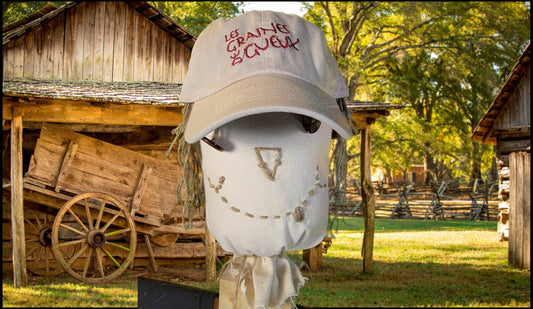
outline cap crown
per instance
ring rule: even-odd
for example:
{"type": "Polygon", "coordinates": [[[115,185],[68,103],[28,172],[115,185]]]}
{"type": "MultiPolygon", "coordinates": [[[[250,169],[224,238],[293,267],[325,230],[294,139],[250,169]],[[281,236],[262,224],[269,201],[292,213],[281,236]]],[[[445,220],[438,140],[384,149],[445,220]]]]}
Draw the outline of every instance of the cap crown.
{"type": "Polygon", "coordinates": [[[203,99],[240,80],[260,75],[287,75],[302,79],[321,89],[334,98],[348,97],[348,93],[345,83],[332,56],[323,33],[317,26],[296,15],[290,15],[278,12],[268,11],[251,11],[232,19],[220,18],[211,23],[199,36],[195,44],[180,97],[180,102],[193,102],[203,99]]]}

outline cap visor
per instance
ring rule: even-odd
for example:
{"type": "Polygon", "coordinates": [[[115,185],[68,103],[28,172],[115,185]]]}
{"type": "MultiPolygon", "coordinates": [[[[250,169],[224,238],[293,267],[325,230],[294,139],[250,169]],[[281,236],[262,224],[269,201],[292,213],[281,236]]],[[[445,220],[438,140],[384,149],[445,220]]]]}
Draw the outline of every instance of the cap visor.
{"type": "Polygon", "coordinates": [[[328,125],[345,139],[349,139],[352,135],[350,126],[338,106],[335,99],[317,87],[301,79],[284,75],[263,75],[241,80],[204,99],[195,102],[184,134],[185,140],[190,143],[196,142],[217,128],[234,120],[250,115],[273,112],[285,112],[305,115],[316,119],[328,125]]]}

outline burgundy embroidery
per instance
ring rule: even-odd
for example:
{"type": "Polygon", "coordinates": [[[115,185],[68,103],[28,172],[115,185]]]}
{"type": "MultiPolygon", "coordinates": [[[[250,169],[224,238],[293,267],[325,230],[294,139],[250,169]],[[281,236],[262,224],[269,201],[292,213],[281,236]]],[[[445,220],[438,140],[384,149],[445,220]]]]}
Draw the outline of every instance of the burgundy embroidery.
{"type": "Polygon", "coordinates": [[[242,34],[238,28],[225,35],[226,51],[230,54],[231,64],[234,65],[241,63],[246,59],[250,59],[262,55],[262,52],[270,48],[278,48],[287,49],[291,48],[295,50],[299,50],[297,45],[300,41],[299,38],[290,37],[290,32],[287,25],[272,22],[269,27],[260,27],[242,34]]]}

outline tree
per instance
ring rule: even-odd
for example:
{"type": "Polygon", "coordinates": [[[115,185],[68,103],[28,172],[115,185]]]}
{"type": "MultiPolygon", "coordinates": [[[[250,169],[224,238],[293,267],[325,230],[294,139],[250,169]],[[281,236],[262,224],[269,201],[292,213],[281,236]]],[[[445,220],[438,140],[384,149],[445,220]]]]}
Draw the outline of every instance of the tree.
{"type": "MultiPolygon", "coordinates": [[[[325,32],[334,56],[350,90],[350,98],[404,103],[416,113],[418,130],[416,136],[400,138],[418,141],[409,145],[424,156],[427,182],[434,181],[444,174],[450,174],[444,163],[460,157],[467,144],[472,147],[470,160],[478,162],[479,154],[469,140],[469,134],[481,117],[482,113],[491,101],[490,96],[497,89],[494,76],[501,76],[512,67],[529,36],[529,8],[518,2],[315,2],[305,4],[309,12],[304,16],[325,32]],[[461,149],[454,150],[448,143],[456,142],[457,133],[462,138],[461,149]],[[453,88],[458,85],[464,88],[459,99],[453,88]],[[481,66],[474,75],[471,67],[481,66]]],[[[474,165],[472,177],[478,173],[474,165]]]]}
{"type": "Polygon", "coordinates": [[[192,1],[188,2],[174,1],[149,1],[149,3],[158,9],[163,13],[168,16],[196,36],[200,34],[202,30],[206,28],[211,22],[220,17],[224,17],[231,18],[243,12],[241,8],[244,2],[228,2],[206,1],[192,1]]]}
{"type": "Polygon", "coordinates": [[[16,21],[28,16],[44,7],[50,3],[52,3],[58,7],[68,2],[69,1],[28,1],[24,2],[12,1],[2,1],[2,6],[3,26],[5,26],[16,21]]]}

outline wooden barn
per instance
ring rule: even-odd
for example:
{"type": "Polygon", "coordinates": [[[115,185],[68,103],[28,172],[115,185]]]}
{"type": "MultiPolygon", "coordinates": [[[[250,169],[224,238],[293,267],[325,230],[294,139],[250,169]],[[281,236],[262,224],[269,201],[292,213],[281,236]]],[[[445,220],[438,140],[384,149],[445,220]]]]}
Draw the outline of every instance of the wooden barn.
{"type": "MultiPolygon", "coordinates": [[[[66,269],[73,277],[86,282],[101,282],[117,278],[126,268],[150,265],[155,272],[159,266],[198,261],[206,266],[206,280],[215,280],[215,258],[227,255],[209,233],[200,217],[194,216],[193,228],[182,228],[182,206],[176,202],[176,192],[181,171],[175,149],[167,156],[167,152],[174,137],[172,130],[181,123],[183,118],[179,95],[195,39],[189,32],[144,1],[81,1],[68,3],[60,7],[48,6],[36,13],[3,28],[3,265],[5,270],[13,268],[15,286],[25,285],[27,281],[26,269],[38,274],[53,275],[66,269]]],[[[404,106],[366,102],[347,102],[360,133],[363,195],[365,214],[364,271],[371,272],[374,221],[373,194],[370,179],[370,147],[371,126],[377,118],[389,115],[389,110],[404,106]]],[[[306,253],[316,269],[320,267],[322,250],[320,245],[306,253]]]]}
{"type": "Polygon", "coordinates": [[[509,237],[508,262],[510,266],[522,269],[530,269],[530,220],[531,216],[530,207],[531,200],[530,189],[530,175],[531,171],[530,160],[530,137],[531,101],[530,93],[531,53],[529,42],[494,101],[477,126],[472,136],[473,140],[483,143],[495,145],[496,154],[499,164],[499,172],[500,196],[509,206],[509,237]]]}
{"type": "MultiPolygon", "coordinates": [[[[181,172],[174,147],[169,157],[165,154],[174,138],[171,132],[182,120],[182,105],[178,103],[180,86],[186,72],[195,37],[177,24],[144,1],[83,1],[69,3],[58,8],[50,5],[30,16],[3,28],[3,253],[4,269],[14,266],[15,282],[26,282],[26,268],[39,274],[51,274],[61,271],[53,262],[53,247],[45,238],[54,236],[52,224],[63,204],[70,201],[78,194],[95,191],[105,192],[119,199],[135,222],[134,228],[139,233],[138,244],[121,244],[132,266],[151,265],[154,270],[160,265],[180,263],[185,260],[204,262],[206,251],[204,222],[197,216],[191,230],[183,229],[181,205],[176,204],[177,183],[181,172]],[[37,246],[30,240],[36,236],[37,246]]],[[[106,220],[106,213],[99,214],[98,205],[91,205],[87,211],[91,217],[106,220]]],[[[82,257],[92,250],[76,250],[82,257]]],[[[103,266],[102,258],[93,254],[99,265],[103,266]]],[[[210,259],[209,269],[214,270],[214,259],[210,259]]],[[[217,255],[226,254],[218,246],[217,255]]],[[[73,216],[70,209],[63,219],[73,216]]],[[[103,235],[92,235],[94,241],[103,235]]],[[[116,204],[109,211],[116,211],[116,204]]],[[[209,244],[215,244],[208,236],[209,244]]]]}

